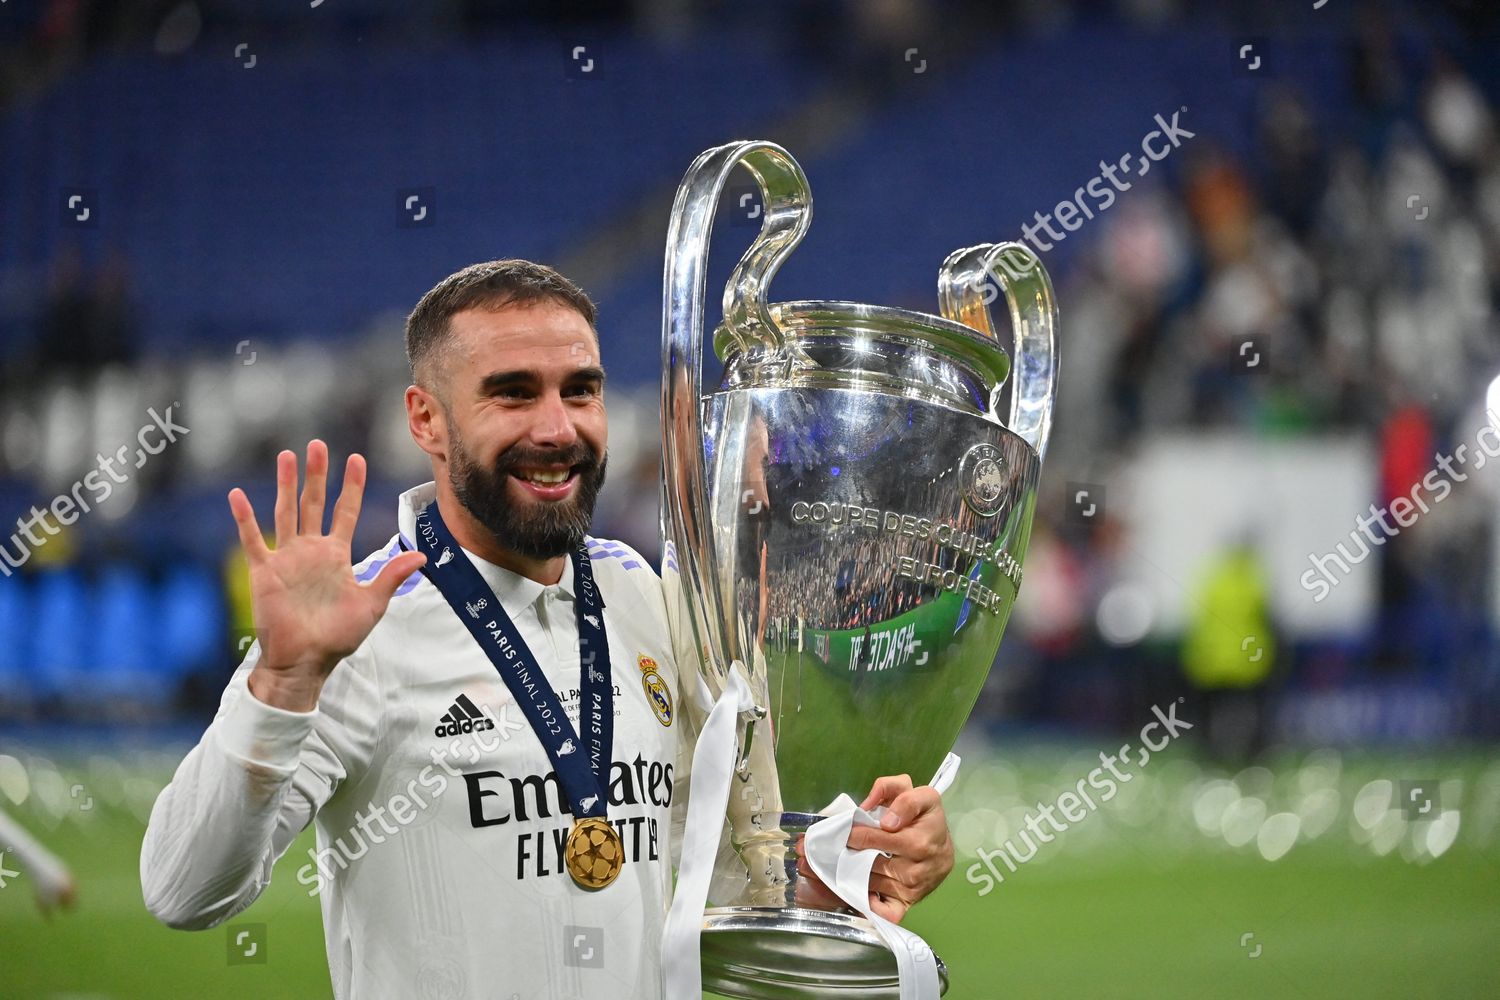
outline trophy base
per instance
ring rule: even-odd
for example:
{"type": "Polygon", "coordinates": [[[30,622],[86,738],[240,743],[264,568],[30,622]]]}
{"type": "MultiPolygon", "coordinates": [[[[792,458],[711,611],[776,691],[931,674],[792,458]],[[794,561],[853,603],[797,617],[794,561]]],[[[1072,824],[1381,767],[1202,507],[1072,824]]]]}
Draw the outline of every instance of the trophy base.
{"type": "MultiPolygon", "coordinates": [[[[895,958],[867,920],[854,914],[797,908],[755,907],[710,908],[705,915],[701,945],[704,989],[738,1000],[814,1000],[831,997],[865,1000],[898,1000],[899,988],[895,958]]],[[[948,971],[941,958],[935,957],[942,993],[948,988],[948,971]]]]}

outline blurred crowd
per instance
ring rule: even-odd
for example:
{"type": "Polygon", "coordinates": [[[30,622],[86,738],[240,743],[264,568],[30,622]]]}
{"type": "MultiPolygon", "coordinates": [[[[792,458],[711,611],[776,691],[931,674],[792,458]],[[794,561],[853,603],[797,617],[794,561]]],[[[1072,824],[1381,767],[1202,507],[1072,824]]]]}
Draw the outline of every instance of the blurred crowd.
{"type": "MultiPolygon", "coordinates": [[[[1067,363],[1054,465],[1075,472],[1054,479],[1105,481],[1146,437],[1183,428],[1248,431],[1270,440],[1314,433],[1369,435],[1377,449],[1379,506],[1412,491],[1443,450],[1483,427],[1486,383],[1500,374],[1500,332],[1494,315],[1500,286],[1500,146],[1494,98],[1446,57],[1415,64],[1379,20],[1364,21],[1342,69],[1351,77],[1360,127],[1356,138],[1332,142],[1313,125],[1312,95],[1269,86],[1255,124],[1255,155],[1246,162],[1222,150],[1194,149],[1178,186],[1120,205],[1058,289],[1066,308],[1067,363]]],[[[1302,691],[1399,673],[1483,698],[1458,729],[1496,734],[1482,707],[1499,689],[1493,623],[1495,491],[1472,485],[1441,513],[1382,545],[1374,632],[1345,643],[1290,643],[1251,662],[1235,648],[1241,674],[1198,681],[1206,702],[1230,694],[1261,705],[1268,686],[1302,691]]],[[[1095,663],[1110,678],[1121,662],[1154,664],[1157,681],[1134,687],[1142,698],[1194,676],[1193,648],[1111,650],[1094,618],[1132,553],[1115,522],[1079,527],[1062,502],[1042,505],[1025,586],[1037,600],[1020,604],[1036,670],[1017,686],[1039,717],[1110,718],[1123,683],[1100,679],[1083,698],[1058,665],[1095,663]]],[[[1274,720],[1249,707],[1231,745],[1253,747],[1274,733],[1274,720]]],[[[1216,557],[1205,553],[1206,578],[1195,598],[1201,615],[1216,557]]],[[[1264,583],[1246,597],[1253,615],[1264,616],[1264,583]]],[[[1224,640],[1238,644],[1248,632],[1225,627],[1224,640]]]]}

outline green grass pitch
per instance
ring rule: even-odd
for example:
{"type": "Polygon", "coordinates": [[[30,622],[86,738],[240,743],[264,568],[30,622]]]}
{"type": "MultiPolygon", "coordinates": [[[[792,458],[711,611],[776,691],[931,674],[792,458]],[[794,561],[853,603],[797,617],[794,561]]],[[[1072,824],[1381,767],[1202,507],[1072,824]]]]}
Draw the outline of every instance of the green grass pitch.
{"type": "MultiPolygon", "coordinates": [[[[948,798],[963,855],[952,878],[907,921],[950,963],[954,1000],[1078,997],[1205,998],[1492,997],[1500,985],[1500,764],[1479,754],[1421,760],[1350,759],[1332,783],[1340,804],[1326,831],[1269,862],[1250,845],[1233,846],[1192,826],[1192,807],[1212,775],[1183,755],[1143,770],[1134,797],[1105,804],[982,898],[964,876],[975,846],[994,842],[991,824],[1009,794],[1013,807],[1067,785],[1088,751],[1073,749],[1008,751],[987,761],[971,752],[965,775],[948,798]],[[1411,838],[1388,841],[1383,853],[1362,842],[1360,816],[1371,821],[1369,782],[1417,775],[1443,778],[1443,808],[1461,812],[1460,833],[1436,858],[1408,850],[1411,838]]],[[[36,914],[24,873],[0,891],[0,998],[325,998],[331,996],[318,907],[293,876],[311,833],[288,854],[263,898],[233,922],[267,924],[266,963],[228,965],[228,932],[179,933],[157,925],[142,907],[137,872],[142,809],[169,773],[170,761],[158,754],[113,775],[119,783],[84,812],[62,789],[102,778],[86,761],[65,761],[20,804],[3,804],[73,865],[81,886],[78,909],[45,921],[36,914]],[[58,816],[43,808],[47,787],[58,816]]],[[[1247,787],[1265,783],[1269,809],[1297,795],[1303,763],[1291,758],[1238,779],[1247,787]]]]}

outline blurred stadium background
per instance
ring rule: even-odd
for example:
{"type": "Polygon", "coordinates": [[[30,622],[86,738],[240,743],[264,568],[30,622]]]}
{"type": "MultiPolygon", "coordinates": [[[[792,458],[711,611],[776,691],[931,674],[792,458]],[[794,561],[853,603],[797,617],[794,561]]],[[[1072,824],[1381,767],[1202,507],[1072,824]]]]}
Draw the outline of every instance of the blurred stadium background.
{"type": "MultiPolygon", "coordinates": [[[[936,266],[955,247],[1040,233],[1063,313],[1061,397],[1022,597],[963,745],[967,770],[948,802],[960,867],[912,920],[954,967],[953,997],[1495,996],[1500,974],[1500,527],[1500,444],[1500,256],[1500,17],[1487,3],[1257,3],[770,0],[753,6],[705,0],[525,4],[503,0],[211,0],[141,3],[10,0],[0,11],[0,482],[0,553],[0,807],[66,859],[78,881],[77,911],[43,921],[12,855],[0,855],[0,995],[22,997],[314,997],[330,995],[317,904],[292,877],[311,833],[290,852],[269,892],[228,928],[190,936],[156,926],[139,900],[138,845],[153,798],[205,724],[250,632],[248,598],[223,495],[235,484],[269,506],[274,452],[316,436],[371,460],[360,553],[391,536],[396,494],[427,472],[403,424],[401,320],[424,291],[463,264],[509,255],[553,262],[596,296],[610,389],[613,471],[594,531],[656,553],[656,410],[662,249],[675,182],[698,151],[734,138],[774,138],[798,156],[813,185],[816,221],[775,284],[774,298],[843,298],[934,311],[936,266]],[[1137,768],[1115,796],[1013,871],[993,859],[1025,824],[1172,703],[1193,730],[1137,768]],[[1175,114],[1192,136],[1061,240],[1038,221],[1175,114]],[[21,523],[94,475],[84,515],[21,523]],[[264,937],[258,962],[235,953],[233,933],[250,924],[264,937]],[[169,443],[156,416],[188,429],[169,443]]],[[[723,205],[714,262],[721,281],[759,223],[748,184],[723,205]]]]}

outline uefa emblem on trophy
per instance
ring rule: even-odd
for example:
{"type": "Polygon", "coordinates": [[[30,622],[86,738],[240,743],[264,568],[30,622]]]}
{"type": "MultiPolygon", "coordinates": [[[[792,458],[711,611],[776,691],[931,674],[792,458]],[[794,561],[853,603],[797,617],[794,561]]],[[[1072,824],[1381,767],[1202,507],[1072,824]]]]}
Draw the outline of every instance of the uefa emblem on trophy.
{"type": "MultiPolygon", "coordinates": [[[[725,836],[745,871],[743,881],[716,880],[701,930],[703,988],[741,998],[896,997],[898,960],[876,927],[858,913],[799,906],[798,841],[841,793],[863,794],[878,776],[907,773],[920,782],[942,764],[981,692],[1019,587],[1056,388],[1055,303],[1050,281],[1034,254],[1019,244],[981,245],[950,254],[938,273],[940,315],[838,301],[768,301],[770,280],[809,228],[812,196],[801,168],[784,149],[768,141],[739,141],[706,151],[688,169],[674,204],[665,267],[662,395],[664,582],[685,704],[700,678],[712,698],[747,687],[752,705],[737,714],[725,836]],[[729,177],[743,165],[762,191],[763,225],[723,291],[723,321],[705,337],[706,270],[712,221],[729,177]],[[1002,347],[988,307],[1002,293],[1008,307],[1012,342],[1002,347]],[[705,350],[710,346],[725,366],[722,381],[704,385],[705,350]]],[[[943,984],[948,971],[927,949],[943,984]]]]}

